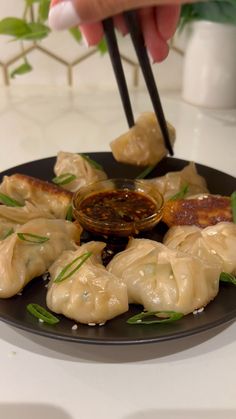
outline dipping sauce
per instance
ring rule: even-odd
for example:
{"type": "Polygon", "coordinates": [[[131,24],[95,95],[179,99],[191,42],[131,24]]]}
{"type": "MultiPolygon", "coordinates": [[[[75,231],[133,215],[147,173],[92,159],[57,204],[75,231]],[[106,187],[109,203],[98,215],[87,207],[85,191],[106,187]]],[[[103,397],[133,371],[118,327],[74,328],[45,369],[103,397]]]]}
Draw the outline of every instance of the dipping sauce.
{"type": "Polygon", "coordinates": [[[161,218],[163,207],[163,197],[153,185],[147,184],[140,180],[132,179],[109,179],[103,181],[97,182],[80,189],[74,196],[73,201],[73,212],[75,219],[77,219],[84,229],[95,234],[106,236],[125,237],[138,234],[140,231],[149,230],[155,226],[161,218]]]}
{"type": "Polygon", "coordinates": [[[115,190],[113,191],[101,192],[90,196],[81,203],[81,210],[88,216],[102,221],[115,222],[135,222],[151,216],[155,213],[156,205],[154,201],[142,193],[128,190],[115,190]]]}

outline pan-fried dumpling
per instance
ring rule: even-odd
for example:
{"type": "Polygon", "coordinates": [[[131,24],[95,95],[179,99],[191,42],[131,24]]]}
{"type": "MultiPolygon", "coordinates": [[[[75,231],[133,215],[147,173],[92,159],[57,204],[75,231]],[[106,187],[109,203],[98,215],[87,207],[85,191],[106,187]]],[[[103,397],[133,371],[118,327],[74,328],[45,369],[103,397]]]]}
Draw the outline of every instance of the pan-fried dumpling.
{"type": "Polygon", "coordinates": [[[145,182],[149,182],[154,184],[158,189],[163,196],[165,201],[167,200],[179,192],[183,187],[188,186],[187,191],[185,197],[186,197],[201,193],[208,193],[207,185],[205,180],[202,176],[198,174],[195,164],[192,162],[182,169],[182,170],[174,172],[170,172],[163,176],[155,178],[149,180],[145,180],[145,182]]]}
{"type": "Polygon", "coordinates": [[[108,271],[120,278],[127,285],[129,302],[143,305],[145,309],[152,311],[161,311],[172,310],[186,314],[191,312],[206,305],[217,295],[219,287],[219,277],[221,268],[217,258],[213,255],[208,261],[180,252],[169,249],[161,243],[145,239],[131,239],[126,250],[114,256],[114,257],[107,267],[108,271]]]}
{"type": "Polygon", "coordinates": [[[81,246],[75,251],[65,251],[59,258],[50,268],[51,280],[49,284],[47,296],[47,305],[53,312],[65,314],[65,316],[81,323],[90,324],[100,324],[125,312],[128,310],[128,299],[126,286],[117,278],[106,270],[101,261],[101,253],[106,244],[99,242],[90,242],[81,246]],[[63,269],[74,260],[88,252],[93,253],[76,272],[67,279],[58,283],[54,282],[55,279],[63,269]]]}
{"type": "Polygon", "coordinates": [[[209,254],[214,255],[222,262],[222,271],[232,274],[236,274],[236,224],[229,222],[220,222],[219,224],[202,229],[196,227],[196,231],[193,230],[193,226],[183,226],[173,227],[169,230],[164,238],[164,242],[166,246],[172,249],[178,250],[207,259],[209,254]]]}
{"type": "MultiPolygon", "coordinates": [[[[111,142],[110,146],[114,157],[117,161],[133,165],[142,166],[152,165],[158,163],[168,152],[165,146],[159,124],[154,113],[150,112],[145,112],[137,120],[134,126],[127,132],[111,142]]],[[[171,143],[173,144],[175,139],[175,128],[168,123],[167,124],[171,143]]]]}
{"type": "Polygon", "coordinates": [[[107,175],[103,170],[98,168],[100,166],[94,166],[87,158],[75,153],[65,152],[60,151],[58,154],[56,163],[54,169],[55,174],[58,176],[65,174],[71,174],[76,176],[76,179],[72,181],[67,184],[63,185],[63,188],[67,189],[74,192],[90,183],[98,181],[107,179],[107,175]]]}
{"type": "Polygon", "coordinates": [[[14,222],[1,217],[0,218],[0,241],[5,239],[7,237],[13,232],[15,231],[18,226],[20,225],[14,222]]]}
{"type": "Polygon", "coordinates": [[[72,199],[72,193],[45,181],[22,174],[15,174],[10,176],[4,176],[3,181],[0,186],[0,192],[11,197],[23,205],[28,201],[36,207],[46,211],[54,217],[58,219],[65,219],[72,199]]]}
{"type": "Polygon", "coordinates": [[[30,221],[22,226],[14,233],[0,243],[0,298],[6,298],[14,296],[17,293],[31,280],[36,277],[41,275],[47,271],[49,267],[59,256],[65,249],[76,249],[75,242],[79,242],[81,231],[71,222],[63,220],[36,219],[30,221]],[[36,238],[31,237],[26,234],[31,234],[49,239],[47,241],[39,243],[36,238]],[[23,238],[34,241],[35,242],[25,241],[20,239],[17,233],[23,233],[23,238]]]}

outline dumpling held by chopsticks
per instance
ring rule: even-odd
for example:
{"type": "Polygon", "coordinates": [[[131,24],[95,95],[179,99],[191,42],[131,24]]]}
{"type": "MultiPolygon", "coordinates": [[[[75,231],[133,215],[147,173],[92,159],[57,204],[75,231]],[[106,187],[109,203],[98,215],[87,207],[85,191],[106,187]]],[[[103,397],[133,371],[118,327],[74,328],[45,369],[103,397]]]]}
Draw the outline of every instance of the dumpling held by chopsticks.
{"type": "MultiPolygon", "coordinates": [[[[123,134],[112,142],[110,144],[114,158],[120,162],[140,166],[145,166],[157,164],[168,152],[165,146],[160,127],[155,114],[151,112],[145,112],[137,120],[134,126],[127,132],[123,134]]],[[[173,126],[167,122],[168,129],[171,143],[173,145],[175,138],[175,130],[173,126]]]]}

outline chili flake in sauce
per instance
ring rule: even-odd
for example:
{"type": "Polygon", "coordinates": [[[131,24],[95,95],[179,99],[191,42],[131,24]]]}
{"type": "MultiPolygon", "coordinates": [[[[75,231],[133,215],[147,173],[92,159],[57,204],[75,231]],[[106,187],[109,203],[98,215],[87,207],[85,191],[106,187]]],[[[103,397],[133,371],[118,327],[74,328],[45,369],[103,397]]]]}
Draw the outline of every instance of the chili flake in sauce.
{"type": "Polygon", "coordinates": [[[93,194],[86,198],[81,204],[81,209],[84,214],[99,221],[110,222],[137,222],[155,214],[156,210],[156,204],[152,199],[141,193],[135,191],[125,190],[113,190],[111,191],[106,191],[93,194]]]}

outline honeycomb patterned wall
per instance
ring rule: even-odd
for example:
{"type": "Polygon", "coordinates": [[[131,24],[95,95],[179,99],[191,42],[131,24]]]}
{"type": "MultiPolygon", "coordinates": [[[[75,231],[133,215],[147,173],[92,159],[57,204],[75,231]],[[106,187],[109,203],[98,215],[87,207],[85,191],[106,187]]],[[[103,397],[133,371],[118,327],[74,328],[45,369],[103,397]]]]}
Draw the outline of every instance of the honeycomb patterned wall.
{"type": "MultiPolygon", "coordinates": [[[[39,42],[9,42],[7,38],[2,36],[0,40],[0,67],[2,74],[2,82],[0,78],[0,85],[35,84],[41,84],[79,86],[85,86],[93,88],[99,84],[104,87],[110,87],[114,82],[114,78],[108,54],[103,55],[95,48],[88,49],[84,46],[77,43],[67,31],[63,33],[51,33],[49,37],[39,42]],[[26,75],[17,77],[13,79],[10,76],[13,69],[20,65],[26,55],[34,70],[26,75]]],[[[119,44],[128,86],[140,86],[144,83],[139,70],[139,66],[129,38],[125,38],[119,37],[119,44]]],[[[160,65],[155,72],[160,83],[164,77],[166,84],[170,84],[179,87],[182,67],[181,50],[172,42],[172,50],[166,63],[160,65]],[[175,72],[171,71],[174,65],[175,72]]],[[[23,4],[19,5],[19,0],[12,0],[17,3],[18,9],[13,11],[15,17],[17,11],[20,15],[23,4]]],[[[2,13],[7,14],[7,10],[0,12],[0,18],[3,17],[2,13]]],[[[34,12],[31,7],[31,18],[34,18],[34,12]]]]}

